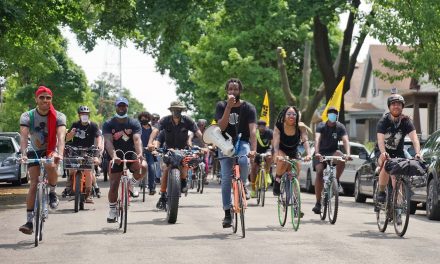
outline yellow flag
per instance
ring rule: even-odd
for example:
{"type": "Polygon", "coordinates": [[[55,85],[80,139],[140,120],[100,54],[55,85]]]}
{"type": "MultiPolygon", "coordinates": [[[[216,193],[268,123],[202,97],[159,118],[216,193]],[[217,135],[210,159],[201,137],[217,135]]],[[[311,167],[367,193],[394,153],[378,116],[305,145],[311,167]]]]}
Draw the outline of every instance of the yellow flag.
{"type": "Polygon", "coordinates": [[[339,113],[342,100],[343,90],[345,78],[344,76],[342,79],[335,90],[332,96],[328,102],[322,114],[321,119],[325,122],[326,122],[328,118],[327,116],[327,112],[330,107],[335,107],[338,111],[339,113]]]}
{"type": "Polygon", "coordinates": [[[267,90],[266,90],[264,99],[261,111],[260,119],[266,121],[266,126],[269,127],[270,121],[270,114],[269,99],[268,95],[267,90]]]}
{"type": "Polygon", "coordinates": [[[217,124],[216,120],[214,118],[211,123],[211,125],[213,125],[217,124]]]}

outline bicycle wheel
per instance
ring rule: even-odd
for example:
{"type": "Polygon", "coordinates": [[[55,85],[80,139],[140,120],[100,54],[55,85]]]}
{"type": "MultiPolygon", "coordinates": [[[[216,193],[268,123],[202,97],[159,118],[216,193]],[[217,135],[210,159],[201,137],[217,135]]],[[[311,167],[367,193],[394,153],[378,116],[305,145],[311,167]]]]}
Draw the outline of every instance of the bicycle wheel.
{"type": "Polygon", "coordinates": [[[123,202],[124,192],[124,186],[121,180],[118,193],[118,199],[117,203],[118,209],[118,214],[119,228],[122,228],[123,224],[124,214],[123,202]]]}
{"type": "Polygon", "coordinates": [[[393,192],[393,219],[394,227],[395,231],[398,236],[403,237],[405,234],[408,226],[410,213],[410,191],[409,187],[407,183],[401,180],[396,181],[396,187],[393,192]]]}
{"type": "Polygon", "coordinates": [[[326,182],[324,182],[323,191],[322,189],[321,196],[321,207],[320,218],[321,220],[325,220],[327,215],[327,196],[327,191],[328,187],[326,182]]]}
{"type": "Polygon", "coordinates": [[[385,188],[386,198],[386,199],[384,204],[380,203],[377,202],[377,195],[379,191],[379,184],[376,184],[376,190],[375,190],[373,199],[375,208],[374,209],[376,213],[376,219],[378,228],[380,232],[385,232],[388,224],[389,219],[388,216],[387,208],[389,208],[390,196],[390,188],[385,188]]]}
{"type": "Polygon", "coordinates": [[[265,177],[266,173],[264,169],[261,170],[260,181],[260,192],[261,206],[264,207],[265,203],[266,184],[266,180],[265,177]]]}
{"type": "Polygon", "coordinates": [[[142,201],[145,202],[146,192],[146,180],[145,178],[147,177],[143,177],[141,184],[142,198],[143,196],[142,201]]]}
{"type": "Polygon", "coordinates": [[[257,198],[256,196],[257,201],[257,205],[259,205],[261,200],[260,186],[261,170],[259,170],[256,176],[255,183],[256,194],[257,198]]]}
{"type": "Polygon", "coordinates": [[[42,201],[43,197],[42,188],[42,184],[38,184],[35,202],[34,211],[34,215],[35,237],[35,242],[34,240],[35,247],[37,247],[39,243],[39,239],[41,230],[42,212],[42,201]]]}
{"type": "Polygon", "coordinates": [[[176,223],[177,219],[179,202],[180,194],[180,189],[181,185],[180,180],[180,174],[179,169],[175,168],[170,170],[170,172],[168,176],[167,193],[167,222],[172,224],[176,223]]]}
{"type": "Polygon", "coordinates": [[[245,238],[245,213],[243,197],[245,197],[243,186],[243,184],[241,180],[238,180],[237,182],[239,198],[239,204],[240,218],[242,233],[242,238],[245,238]]]}
{"type": "Polygon", "coordinates": [[[300,188],[299,183],[297,179],[293,178],[292,182],[292,186],[291,191],[292,189],[291,196],[292,197],[291,214],[292,224],[295,231],[297,231],[299,227],[300,223],[301,215],[301,207],[300,188]]]}
{"type": "Polygon", "coordinates": [[[42,188],[42,193],[41,214],[39,238],[39,241],[42,241],[43,237],[44,224],[46,220],[48,217],[48,209],[49,205],[48,203],[49,199],[48,194],[48,187],[45,183],[41,188],[42,188]]]}
{"type": "Polygon", "coordinates": [[[329,222],[334,225],[337,219],[338,211],[339,199],[338,184],[336,178],[334,178],[331,183],[330,187],[328,190],[328,210],[329,222]]]}
{"type": "Polygon", "coordinates": [[[205,181],[207,178],[207,174],[205,168],[207,168],[203,165],[200,165],[199,169],[200,171],[199,177],[200,175],[199,182],[201,187],[200,192],[202,194],[204,190],[205,181]]]}
{"type": "Polygon", "coordinates": [[[280,194],[278,197],[278,216],[280,225],[283,226],[285,225],[287,217],[287,213],[288,209],[287,204],[287,193],[289,193],[288,181],[285,180],[286,176],[283,176],[281,180],[280,189],[280,194]]]}
{"type": "Polygon", "coordinates": [[[81,196],[81,177],[82,175],[80,171],[77,171],[75,175],[75,192],[74,207],[74,211],[77,212],[79,211],[81,196]]]}
{"type": "MultiPolygon", "coordinates": [[[[234,233],[236,233],[238,229],[238,213],[237,206],[234,204],[231,209],[232,223],[233,234],[234,233]]],[[[239,193],[238,188],[238,184],[236,180],[234,179],[232,179],[232,196],[234,201],[238,200],[236,198],[239,193]]]]}
{"type": "Polygon", "coordinates": [[[128,209],[129,192],[128,187],[128,178],[124,178],[123,183],[123,210],[124,214],[123,223],[124,230],[123,228],[123,233],[126,233],[127,229],[127,225],[128,209]]]}

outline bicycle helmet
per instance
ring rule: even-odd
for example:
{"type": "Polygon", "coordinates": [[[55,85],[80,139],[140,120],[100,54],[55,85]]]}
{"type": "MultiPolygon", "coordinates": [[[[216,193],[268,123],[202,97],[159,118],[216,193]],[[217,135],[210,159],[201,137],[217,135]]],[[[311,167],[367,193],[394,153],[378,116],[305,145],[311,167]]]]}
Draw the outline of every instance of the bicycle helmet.
{"type": "Polygon", "coordinates": [[[79,113],[90,113],[90,108],[89,110],[88,106],[83,106],[85,105],[81,106],[80,106],[77,111],[79,113]]]}
{"type": "Polygon", "coordinates": [[[388,97],[387,101],[388,109],[392,103],[395,102],[400,102],[402,103],[402,107],[406,106],[405,105],[405,101],[403,97],[401,95],[397,94],[393,94],[389,97],[388,97]]]}

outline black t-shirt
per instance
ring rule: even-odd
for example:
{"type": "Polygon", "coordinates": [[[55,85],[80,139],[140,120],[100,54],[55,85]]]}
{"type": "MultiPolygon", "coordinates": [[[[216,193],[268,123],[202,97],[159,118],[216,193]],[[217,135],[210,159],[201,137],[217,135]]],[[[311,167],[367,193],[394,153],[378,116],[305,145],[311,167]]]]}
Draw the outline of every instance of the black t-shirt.
{"type": "Polygon", "coordinates": [[[257,128],[257,153],[266,153],[268,149],[269,149],[271,144],[271,140],[273,139],[273,132],[271,129],[267,128],[266,128],[264,132],[262,134],[257,128]],[[258,132],[259,134],[259,140],[258,137],[258,132]],[[259,143],[263,143],[263,145],[262,145],[259,143]]]}
{"type": "Polygon", "coordinates": [[[277,123],[276,126],[278,128],[280,132],[280,136],[279,149],[281,150],[290,157],[296,157],[298,152],[298,146],[300,145],[301,141],[301,134],[300,130],[298,126],[296,126],[296,129],[295,134],[290,136],[285,133],[284,128],[284,124],[282,123],[277,123]]]}
{"type": "MultiPolygon", "coordinates": [[[[377,125],[377,133],[381,133],[385,135],[385,145],[386,151],[392,158],[399,157],[404,157],[404,140],[405,136],[415,130],[414,125],[411,120],[408,116],[402,116],[399,122],[395,123],[391,118],[390,113],[387,113],[380,119],[377,125]]],[[[380,151],[379,150],[378,146],[376,142],[376,151],[380,151]]]]}
{"type": "Polygon", "coordinates": [[[344,125],[336,120],[336,125],[331,127],[327,125],[327,122],[323,122],[319,123],[316,129],[316,133],[320,133],[321,135],[319,145],[319,153],[323,155],[327,155],[332,154],[338,149],[338,141],[342,140],[343,136],[347,135],[346,129],[344,125]]]}
{"type": "Polygon", "coordinates": [[[83,125],[80,121],[73,123],[70,129],[69,128],[69,133],[75,127],[76,131],[72,141],[66,143],[68,144],[68,145],[76,147],[80,147],[87,148],[93,146],[95,142],[95,138],[101,136],[101,133],[96,123],[92,122],[88,122],[90,123],[86,125],[83,125]]]}
{"type": "Polygon", "coordinates": [[[180,117],[180,121],[176,126],[174,123],[171,115],[162,118],[159,122],[159,130],[164,132],[166,147],[169,148],[179,149],[183,149],[187,147],[188,135],[188,131],[196,133],[198,129],[196,124],[190,117],[184,116],[180,117]]]}
{"type": "Polygon", "coordinates": [[[105,122],[103,126],[103,135],[111,134],[113,138],[113,144],[115,149],[119,149],[125,152],[128,151],[135,151],[134,144],[133,135],[137,134],[141,135],[142,132],[140,123],[135,119],[131,118],[127,118],[124,123],[118,122],[117,118],[113,117],[105,122]]]}
{"type": "MultiPolygon", "coordinates": [[[[256,110],[254,106],[249,102],[243,101],[240,106],[232,108],[229,117],[228,125],[223,133],[226,139],[225,133],[228,133],[233,139],[234,145],[237,140],[238,136],[236,132],[236,125],[238,122],[238,133],[241,133],[241,141],[249,141],[250,135],[249,124],[256,123],[256,110]]],[[[215,117],[217,123],[222,117],[226,107],[226,101],[221,101],[217,103],[215,117]]]]}

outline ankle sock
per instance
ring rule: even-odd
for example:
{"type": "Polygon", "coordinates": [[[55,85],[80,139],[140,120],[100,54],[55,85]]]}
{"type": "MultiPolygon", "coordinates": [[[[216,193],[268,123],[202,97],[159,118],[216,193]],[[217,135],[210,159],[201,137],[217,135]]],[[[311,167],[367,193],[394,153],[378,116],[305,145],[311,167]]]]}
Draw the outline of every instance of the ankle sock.
{"type": "Polygon", "coordinates": [[[33,210],[27,210],[27,222],[33,222],[33,216],[34,218],[33,210]]]}

